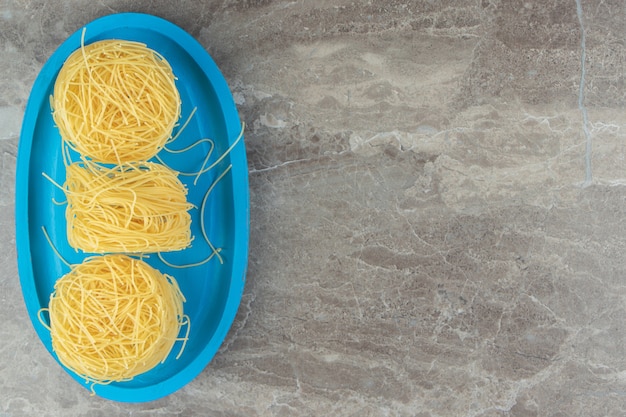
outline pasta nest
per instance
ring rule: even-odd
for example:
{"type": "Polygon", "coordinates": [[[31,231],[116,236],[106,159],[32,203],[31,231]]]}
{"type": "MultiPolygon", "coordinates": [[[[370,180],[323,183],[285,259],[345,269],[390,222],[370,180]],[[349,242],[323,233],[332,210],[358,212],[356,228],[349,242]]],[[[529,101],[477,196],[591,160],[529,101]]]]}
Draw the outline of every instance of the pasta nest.
{"type": "Polygon", "coordinates": [[[106,255],[88,258],[82,263],[72,267],[71,271],[56,282],[49,304],[50,332],[54,351],[63,365],[88,381],[96,383],[107,383],[128,380],[153,368],[167,358],[174,344],[178,339],[181,326],[186,323],[183,311],[184,298],[175,279],[156,270],[143,261],[123,255],[106,255]]]}
{"type": "Polygon", "coordinates": [[[81,154],[99,162],[110,163],[121,163],[129,161],[145,161],[157,154],[166,144],[180,116],[181,101],[172,69],[165,58],[142,43],[120,40],[104,40],[81,47],[71,54],[62,67],[57,77],[51,102],[54,120],[64,141],[81,154]]]}
{"type": "Polygon", "coordinates": [[[194,207],[187,199],[187,190],[174,171],[161,164],[148,162],[142,163],[132,163],[108,167],[86,161],[73,163],[66,168],[66,181],[63,188],[67,199],[66,215],[68,243],[74,248],[93,253],[142,253],[172,251],[186,249],[191,243],[191,214],[187,211],[194,207]]]}

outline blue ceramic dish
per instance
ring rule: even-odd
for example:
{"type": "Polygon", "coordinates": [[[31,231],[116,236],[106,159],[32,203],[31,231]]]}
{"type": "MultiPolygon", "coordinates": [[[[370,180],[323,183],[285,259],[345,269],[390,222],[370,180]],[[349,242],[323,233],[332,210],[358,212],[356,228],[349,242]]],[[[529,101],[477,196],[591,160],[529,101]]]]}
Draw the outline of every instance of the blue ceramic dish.
{"type": "MultiPolygon", "coordinates": [[[[223,160],[193,184],[193,177],[180,177],[189,189],[188,200],[198,208],[191,209],[193,242],[190,249],[163,255],[170,264],[187,264],[203,260],[211,251],[201,234],[199,208],[208,189],[224,171],[231,167],[210,193],[205,210],[205,228],[212,243],[221,249],[222,263],[216,258],[201,266],[182,269],[170,269],[154,255],[147,260],[151,265],[176,278],[187,301],[184,308],[191,321],[191,330],[188,342],[181,357],[174,359],[181,346],[179,341],[166,361],[150,371],[127,382],[94,386],[96,394],[107,399],[126,402],[142,402],[154,400],[172,393],[190,382],[207,366],[221,345],[235,317],[244,287],[248,252],[249,218],[248,175],[244,143],[242,139],[223,160]]],[[[61,184],[65,179],[60,136],[52,118],[49,100],[58,73],[67,57],[80,46],[81,29],[68,38],[54,53],[44,66],[35,82],[25,111],[18,152],[16,188],[16,229],[19,273],[25,304],[34,327],[43,344],[55,358],[49,333],[37,318],[39,310],[47,306],[56,280],[70,270],[54,252],[44,235],[42,227],[47,230],[55,247],[71,264],[77,264],[90,254],[74,251],[67,243],[65,214],[65,205],[54,204],[53,200],[64,201],[64,194],[41,174],[47,174],[61,184]]],[[[236,141],[242,128],[231,93],[217,66],[201,45],[182,29],[160,18],[143,14],[123,13],[97,19],[86,26],[85,44],[106,39],[121,39],[141,42],[164,56],[173,68],[182,102],[181,125],[195,107],[196,113],[179,138],[169,146],[180,150],[202,138],[212,138],[216,144],[210,162],[215,161],[236,141]]],[[[209,148],[206,142],[180,154],[168,154],[162,150],[161,156],[172,168],[184,172],[198,171],[209,148]]],[[[90,384],[67,370],[84,388],[91,389],[90,384]]]]}

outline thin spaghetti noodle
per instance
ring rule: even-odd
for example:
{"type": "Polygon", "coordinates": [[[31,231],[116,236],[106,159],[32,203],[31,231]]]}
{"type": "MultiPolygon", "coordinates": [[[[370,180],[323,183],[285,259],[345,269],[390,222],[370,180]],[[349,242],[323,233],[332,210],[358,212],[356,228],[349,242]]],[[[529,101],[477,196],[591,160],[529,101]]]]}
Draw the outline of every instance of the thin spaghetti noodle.
{"type": "Polygon", "coordinates": [[[112,163],[122,163],[132,161],[146,161],[158,153],[171,137],[174,127],[180,116],[181,101],[172,70],[165,58],[142,43],[122,40],[105,40],[86,45],[81,39],[81,48],[77,50],[66,60],[57,77],[51,102],[53,109],[53,117],[63,140],[81,154],[99,162],[112,163]]]}
{"type": "Polygon", "coordinates": [[[67,166],[66,181],[62,188],[66,195],[67,202],[66,215],[68,243],[74,248],[93,253],[144,253],[180,250],[188,247],[191,242],[191,217],[188,211],[194,206],[186,200],[187,190],[172,170],[160,164],[147,162],[119,165],[107,167],[87,161],[73,163],[67,166]]]}
{"type": "Polygon", "coordinates": [[[158,271],[141,260],[120,254],[89,257],[81,264],[72,266],[72,270],[56,282],[48,307],[49,325],[42,318],[43,309],[39,313],[39,319],[50,330],[53,349],[62,364],[87,381],[99,384],[129,380],[153,368],[168,357],[176,341],[186,342],[189,334],[189,318],[184,315],[183,306],[185,299],[175,279],[158,271]],[[179,334],[183,325],[187,325],[186,335],[180,339],[179,334]]]}

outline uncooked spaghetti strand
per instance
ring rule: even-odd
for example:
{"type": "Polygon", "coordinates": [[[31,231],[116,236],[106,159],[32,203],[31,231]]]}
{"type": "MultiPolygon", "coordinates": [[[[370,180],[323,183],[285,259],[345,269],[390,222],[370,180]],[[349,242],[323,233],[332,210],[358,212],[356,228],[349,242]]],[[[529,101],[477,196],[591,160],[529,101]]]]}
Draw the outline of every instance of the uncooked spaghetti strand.
{"type": "Polygon", "coordinates": [[[223,263],[221,256],[215,252],[215,249],[211,243],[206,231],[205,220],[204,221],[205,209],[209,195],[214,188],[220,181],[231,169],[233,165],[229,165],[219,177],[214,181],[205,194],[200,209],[200,227],[205,241],[209,244],[213,251],[216,255],[221,264],[223,263]]]}
{"type": "Polygon", "coordinates": [[[166,260],[160,251],[157,255],[158,257],[166,266],[177,269],[183,269],[197,267],[203,265],[207,263],[216,256],[219,256],[219,253],[223,250],[220,248],[213,248],[211,244],[212,249],[211,254],[207,257],[202,260],[197,262],[179,265],[180,264],[174,264],[166,260]]]}
{"type": "MultiPolygon", "coordinates": [[[[242,139],[245,128],[245,121],[242,125],[239,135],[226,151],[223,152],[221,156],[208,167],[206,165],[212,154],[214,149],[214,143],[212,140],[204,138],[183,149],[175,151],[169,150],[166,146],[164,149],[171,153],[180,153],[186,151],[203,142],[208,141],[210,144],[210,148],[199,170],[195,172],[189,172],[177,171],[180,176],[196,176],[193,183],[195,186],[201,175],[209,171],[219,164],[235,147],[242,139]]],[[[163,164],[165,164],[163,160],[157,155],[157,159],[163,164]]]]}
{"type": "Polygon", "coordinates": [[[243,136],[245,128],[245,121],[242,125],[240,132],[238,136],[228,149],[224,152],[223,152],[221,156],[208,167],[205,168],[203,172],[207,172],[217,165],[228,155],[229,155],[232,150],[241,140],[243,136]]]}
{"type": "Polygon", "coordinates": [[[189,123],[196,112],[198,107],[194,107],[190,113],[184,124],[179,128],[177,132],[173,137],[168,140],[168,144],[175,141],[186,128],[189,123]]]}
{"type": "Polygon", "coordinates": [[[244,131],[245,127],[245,121],[242,125],[241,130],[237,138],[229,148],[215,161],[209,166],[205,168],[206,163],[207,163],[209,158],[208,154],[198,172],[194,181],[194,185],[195,185],[200,176],[204,173],[209,171],[223,160],[234,148],[239,142],[243,136],[244,131]]]}
{"type": "Polygon", "coordinates": [[[71,264],[61,255],[59,251],[53,243],[45,227],[46,226],[41,226],[42,231],[46,240],[55,254],[66,266],[71,267],[71,264]]]}

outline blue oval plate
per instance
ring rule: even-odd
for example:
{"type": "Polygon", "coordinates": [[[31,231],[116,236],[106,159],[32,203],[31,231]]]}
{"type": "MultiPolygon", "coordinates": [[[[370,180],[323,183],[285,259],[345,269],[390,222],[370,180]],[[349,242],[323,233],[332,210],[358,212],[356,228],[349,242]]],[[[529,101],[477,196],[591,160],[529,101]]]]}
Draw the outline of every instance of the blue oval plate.
{"type": "MultiPolygon", "coordinates": [[[[194,379],[209,363],[222,343],[235,317],[243,293],[248,253],[249,214],[248,173],[243,139],[236,143],[242,128],[234,101],[225,80],[214,62],[201,45],[182,29],[160,18],[143,14],[123,13],[97,19],[86,26],[85,44],[106,39],[121,39],[141,42],[163,55],[173,68],[182,101],[181,126],[195,107],[196,113],[171,148],[182,149],[202,138],[212,138],[215,144],[209,163],[216,162],[226,152],[225,157],[212,169],[199,177],[196,186],[191,175],[180,177],[189,189],[188,200],[197,207],[191,210],[193,246],[183,251],[162,254],[168,263],[180,265],[193,263],[204,259],[213,252],[201,234],[199,210],[204,196],[213,185],[205,207],[205,229],[212,244],[221,249],[222,264],[216,257],[201,266],[179,269],[170,268],[152,254],[147,261],[156,268],[176,278],[187,300],[184,307],[191,322],[189,338],[181,357],[176,360],[175,356],[181,347],[179,341],[165,362],[150,371],[127,382],[95,385],[96,395],[116,401],[141,402],[154,400],[172,393],[194,379]]],[[[64,201],[63,193],[41,174],[46,174],[62,185],[65,179],[60,136],[52,118],[49,101],[57,74],[68,56],[80,47],[82,28],[68,38],[54,53],[43,67],[34,84],[25,112],[18,151],[16,182],[16,229],[19,273],[25,303],[34,328],[47,349],[55,358],[49,333],[39,320],[38,311],[47,306],[56,280],[70,270],[55,253],[41,229],[46,228],[53,244],[67,261],[75,265],[91,254],[74,251],[67,243],[65,214],[65,205],[54,204],[53,200],[64,201]]],[[[206,141],[182,154],[168,154],[162,150],[160,155],[169,166],[183,172],[198,172],[210,148],[206,141]]],[[[84,388],[91,389],[91,384],[66,369],[84,388]]]]}

